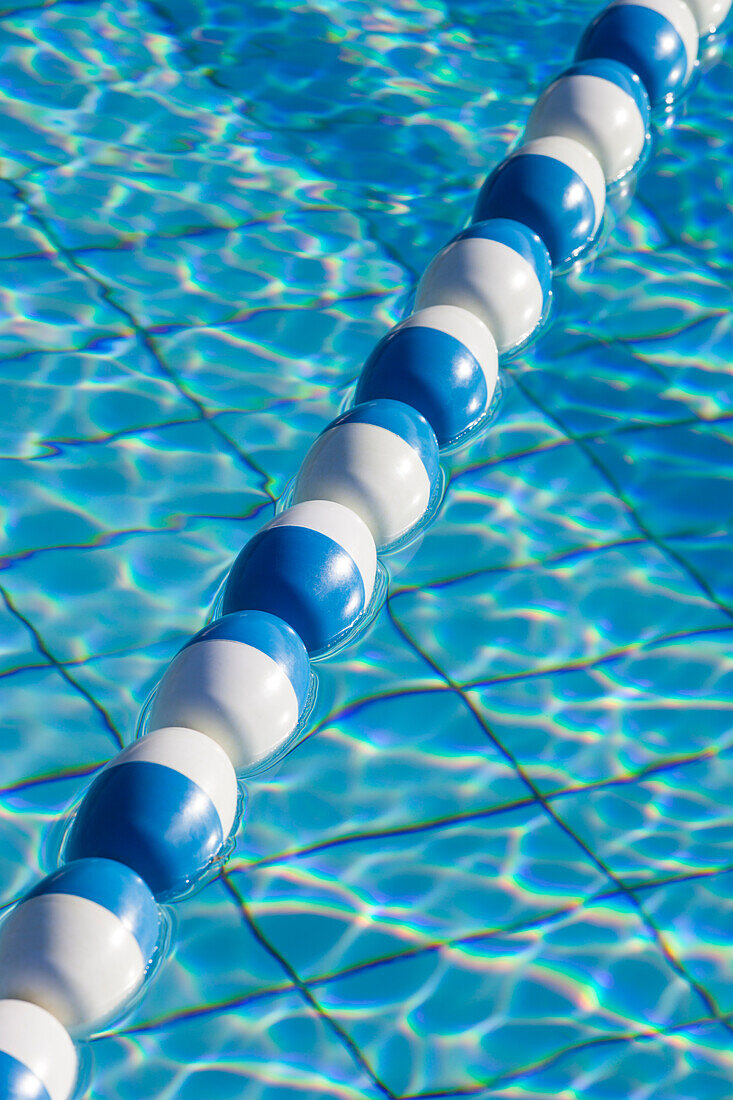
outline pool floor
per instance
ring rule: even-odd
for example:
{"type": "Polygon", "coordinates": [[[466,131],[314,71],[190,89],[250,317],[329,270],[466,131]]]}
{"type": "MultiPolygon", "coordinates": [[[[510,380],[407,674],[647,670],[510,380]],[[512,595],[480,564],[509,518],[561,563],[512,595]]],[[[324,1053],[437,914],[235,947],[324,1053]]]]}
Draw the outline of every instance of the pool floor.
{"type": "MultiPolygon", "coordinates": [[[[731,393],[733,389],[733,54],[722,37],[707,47],[703,74],[688,96],[657,123],[650,161],[636,189],[614,195],[598,255],[557,281],[551,318],[537,345],[503,367],[503,402],[490,429],[444,461],[449,483],[438,519],[419,541],[388,559],[390,597],[365,634],[318,668],[319,692],[309,734],[284,760],[249,783],[246,821],[221,877],[175,908],[174,949],[131,1013],[87,1045],[88,1096],[108,1100],[392,1100],[464,1097],[509,1100],[730,1100],[733,1095],[733,749],[731,393]]],[[[95,769],[134,735],[139,710],[169,658],[202,623],[233,555],[272,512],[312,440],[347,401],[364,358],[401,312],[429,257],[466,222],[479,181],[516,138],[541,87],[566,64],[597,0],[384,0],[245,0],[63,0],[5,6],[0,13],[0,388],[3,516],[0,903],[8,905],[55,865],[66,813],[95,769]]]]}

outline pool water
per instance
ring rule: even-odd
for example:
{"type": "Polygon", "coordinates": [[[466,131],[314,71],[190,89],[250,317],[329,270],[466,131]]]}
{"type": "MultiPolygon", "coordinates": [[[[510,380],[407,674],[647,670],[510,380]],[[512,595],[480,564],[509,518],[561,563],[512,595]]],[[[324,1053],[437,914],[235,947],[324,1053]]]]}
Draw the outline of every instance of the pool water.
{"type": "MultiPolygon", "coordinates": [[[[174,949],[126,1019],[87,1045],[89,1096],[107,1100],[364,1100],[466,1096],[507,1100],[729,1100],[733,1095],[733,749],[731,396],[733,252],[733,54],[722,37],[707,48],[706,71],[688,97],[658,122],[650,160],[636,192],[616,194],[601,252],[557,282],[551,319],[539,342],[503,368],[503,401],[489,430],[445,460],[448,487],[438,518],[420,540],[389,558],[390,598],[363,636],[318,668],[318,696],[308,735],[285,759],[249,783],[246,821],[222,876],[175,909],[174,949]]],[[[539,89],[563,66],[598,0],[340,0],[100,0],[29,1],[1,11],[0,239],[3,557],[0,872],[6,906],[54,866],[65,815],[94,770],[134,734],[138,712],[169,658],[204,619],[232,556],[273,511],[313,438],[347,401],[364,357],[402,311],[427,260],[467,220],[480,179],[518,136],[539,89]]]]}

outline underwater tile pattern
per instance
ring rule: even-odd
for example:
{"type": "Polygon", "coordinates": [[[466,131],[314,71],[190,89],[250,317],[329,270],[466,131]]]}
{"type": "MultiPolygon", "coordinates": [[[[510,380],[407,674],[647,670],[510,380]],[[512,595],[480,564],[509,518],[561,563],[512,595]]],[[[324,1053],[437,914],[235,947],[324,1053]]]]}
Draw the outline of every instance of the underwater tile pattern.
{"type": "MultiPolygon", "coordinates": [[[[249,781],[246,819],[223,873],[172,913],[175,947],[128,1016],[85,1046],[90,1098],[176,1100],[410,1100],[474,1096],[483,1100],[729,1100],[733,1093],[733,657],[731,409],[733,346],[733,54],[722,35],[706,45],[702,78],[674,111],[657,118],[652,156],[638,185],[615,192],[599,253],[557,281],[551,320],[536,345],[503,368],[503,402],[488,431],[444,460],[449,486],[434,525],[388,560],[390,597],[364,634],[317,669],[320,689],[308,733],[286,758],[249,781]]],[[[314,436],[343,406],[372,344],[400,315],[428,258],[466,221],[480,179],[518,136],[536,93],[563,65],[598,0],[385,0],[149,0],[12,0],[0,9],[0,442],[2,467],[0,905],[6,906],[55,864],[68,811],[95,770],[135,733],[138,714],[167,661],[204,619],[234,553],[271,514],[314,436]]]]}

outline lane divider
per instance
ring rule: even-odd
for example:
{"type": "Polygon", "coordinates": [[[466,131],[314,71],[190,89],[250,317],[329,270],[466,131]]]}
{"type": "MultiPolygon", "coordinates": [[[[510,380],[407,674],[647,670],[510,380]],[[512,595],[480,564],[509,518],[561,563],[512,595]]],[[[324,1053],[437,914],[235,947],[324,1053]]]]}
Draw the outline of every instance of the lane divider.
{"type": "Polygon", "coordinates": [[[355,406],[334,420],[310,448],[293,485],[292,502],[247,542],[231,567],[223,592],[221,615],[189,640],[162,675],[140,737],[114,757],[92,781],[69,825],[58,869],[38,883],[0,922],[0,1095],[6,1100],[67,1100],[81,1087],[75,1043],[127,1009],[166,953],[168,925],[164,903],[180,898],[218,871],[244,807],[244,793],[236,783],[297,739],[312,705],[315,682],[309,659],[322,658],[351,637],[382,595],[377,553],[387,554],[431,516],[442,482],[438,449],[455,446],[487,421],[497,394],[499,355],[515,354],[537,335],[551,307],[553,276],[588,252],[600,230],[608,185],[637,168],[649,141],[650,108],[669,104],[689,83],[698,55],[698,37],[716,31],[730,10],[732,0],[613,0],[589,24],[577,49],[575,63],[550,84],[531,111],[523,143],[490,172],[479,193],[471,224],[436,254],[418,284],[413,312],[379,341],[356,384],[355,406]]]}

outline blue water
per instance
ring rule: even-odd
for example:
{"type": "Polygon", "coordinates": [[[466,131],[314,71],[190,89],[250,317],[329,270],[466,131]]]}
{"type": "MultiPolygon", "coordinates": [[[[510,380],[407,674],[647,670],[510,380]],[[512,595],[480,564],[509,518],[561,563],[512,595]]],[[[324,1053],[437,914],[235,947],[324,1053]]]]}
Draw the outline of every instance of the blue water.
{"type": "MultiPolygon", "coordinates": [[[[223,875],[176,908],[175,946],[134,1011],[87,1046],[89,1096],[107,1100],[365,1100],[465,1096],[506,1100],[729,1100],[733,1095],[733,856],[731,363],[733,359],[733,52],[718,41],[693,92],[657,124],[651,158],[636,193],[616,195],[599,255],[561,280],[542,340],[503,369],[504,400],[491,429],[446,460],[449,488],[437,519],[421,541],[389,559],[390,599],[362,637],[318,668],[319,691],[309,735],[278,765],[249,784],[247,820],[223,875]]],[[[396,318],[430,257],[467,219],[481,178],[518,136],[539,88],[563,66],[598,0],[373,1],[31,0],[0,12],[0,234],[3,557],[0,878],[5,905],[53,867],[65,815],[90,774],[134,733],[138,711],[169,657],[202,623],[232,556],[272,512],[312,439],[345,403],[367,352],[396,318]]]]}

